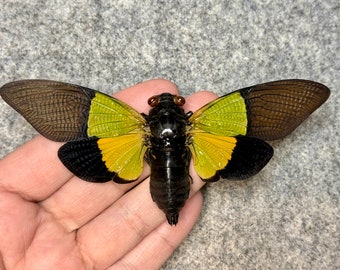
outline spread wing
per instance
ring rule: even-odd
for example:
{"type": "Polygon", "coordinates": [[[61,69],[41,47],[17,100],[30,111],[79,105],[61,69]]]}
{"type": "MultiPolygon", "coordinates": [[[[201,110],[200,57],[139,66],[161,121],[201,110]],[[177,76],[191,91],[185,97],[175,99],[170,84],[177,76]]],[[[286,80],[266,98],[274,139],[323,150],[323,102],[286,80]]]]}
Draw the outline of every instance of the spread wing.
{"type": "Polygon", "coordinates": [[[273,148],[263,140],[274,140],[282,138],[290,133],[314,111],[326,101],[330,93],[329,89],[325,86],[315,82],[303,80],[285,80],[261,84],[239,90],[221,97],[207,104],[193,114],[189,119],[191,126],[188,133],[191,138],[190,149],[193,157],[195,169],[203,180],[216,180],[221,176],[225,178],[244,179],[259,172],[267,163],[273,155],[273,148]]]}
{"type": "Polygon", "coordinates": [[[127,182],[135,179],[141,174],[143,167],[143,159],[146,148],[143,141],[145,134],[143,127],[146,121],[138,112],[126,104],[114,98],[97,91],[77,85],[45,80],[24,80],[10,83],[0,87],[0,94],[6,102],[16,110],[41,134],[47,138],[56,141],[68,142],[59,149],[59,157],[68,169],[81,178],[88,181],[99,182],[108,181],[112,179],[118,182],[127,182]]]}

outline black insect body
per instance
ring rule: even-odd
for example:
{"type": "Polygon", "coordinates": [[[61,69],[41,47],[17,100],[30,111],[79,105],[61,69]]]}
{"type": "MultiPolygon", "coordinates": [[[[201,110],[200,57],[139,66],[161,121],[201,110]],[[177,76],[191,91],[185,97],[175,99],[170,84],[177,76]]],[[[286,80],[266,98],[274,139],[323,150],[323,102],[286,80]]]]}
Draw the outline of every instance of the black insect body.
{"type": "Polygon", "coordinates": [[[189,195],[190,189],[189,165],[191,157],[190,151],[187,145],[187,135],[186,131],[189,124],[188,118],[191,114],[185,114],[184,110],[180,107],[183,102],[178,103],[178,97],[166,93],[150,99],[154,102],[149,105],[154,106],[146,117],[150,130],[150,147],[146,153],[146,159],[151,168],[150,183],[150,188],[151,196],[158,206],[166,215],[169,225],[177,224],[179,211],[184,205],[189,195]]]}

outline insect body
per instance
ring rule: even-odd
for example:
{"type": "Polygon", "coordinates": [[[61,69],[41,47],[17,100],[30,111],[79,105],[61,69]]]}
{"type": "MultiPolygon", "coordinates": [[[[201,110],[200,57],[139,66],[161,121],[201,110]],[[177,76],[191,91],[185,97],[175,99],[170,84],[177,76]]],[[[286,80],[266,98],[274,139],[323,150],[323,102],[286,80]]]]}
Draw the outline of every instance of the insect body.
{"type": "Polygon", "coordinates": [[[184,99],[170,94],[163,94],[149,99],[149,103],[154,106],[146,118],[150,129],[150,146],[147,151],[146,158],[151,167],[150,184],[150,191],[153,199],[157,204],[159,208],[163,210],[167,217],[169,224],[177,224],[179,210],[182,208],[189,195],[190,190],[189,171],[190,153],[186,136],[188,121],[188,116],[180,106],[184,104],[184,99]]]}
{"type": "Polygon", "coordinates": [[[193,113],[185,113],[181,107],[185,102],[184,98],[166,93],[149,98],[150,111],[148,115],[141,114],[123,102],[94,90],[79,86],[60,82],[41,80],[24,80],[9,83],[0,88],[0,94],[4,100],[21,114],[46,138],[56,141],[66,142],[58,151],[59,158],[69,170],[81,179],[92,182],[105,182],[111,180],[120,183],[128,183],[137,179],[142,172],[144,159],[151,166],[150,189],[152,198],[167,217],[169,224],[173,225],[178,222],[178,214],[188,197],[190,188],[189,163],[192,157],[195,170],[203,181],[217,181],[220,177],[230,179],[244,179],[258,173],[268,162],[273,154],[273,148],[264,140],[273,140],[280,139],[292,132],[305,118],[325,102],[331,93],[326,86],[315,82],[303,80],[287,80],[265,83],[238,90],[212,101],[193,113]]]}

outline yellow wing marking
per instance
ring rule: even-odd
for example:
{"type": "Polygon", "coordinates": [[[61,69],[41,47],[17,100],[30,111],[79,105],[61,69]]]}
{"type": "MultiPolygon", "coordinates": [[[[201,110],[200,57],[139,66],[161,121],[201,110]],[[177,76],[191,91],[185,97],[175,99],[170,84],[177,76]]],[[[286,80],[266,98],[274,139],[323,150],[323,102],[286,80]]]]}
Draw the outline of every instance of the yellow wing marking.
{"type": "Polygon", "coordinates": [[[143,169],[144,157],[146,147],[143,142],[143,137],[141,133],[136,133],[110,138],[105,138],[99,139],[97,143],[102,155],[102,159],[109,171],[114,172],[121,178],[128,181],[131,180],[135,180],[141,173],[143,169]]]}
{"type": "Polygon", "coordinates": [[[197,132],[191,134],[193,142],[189,145],[192,155],[195,169],[199,176],[203,179],[208,179],[214,176],[218,170],[224,169],[231,158],[232,152],[236,145],[237,139],[232,137],[222,136],[213,135],[213,134],[197,132]]]}

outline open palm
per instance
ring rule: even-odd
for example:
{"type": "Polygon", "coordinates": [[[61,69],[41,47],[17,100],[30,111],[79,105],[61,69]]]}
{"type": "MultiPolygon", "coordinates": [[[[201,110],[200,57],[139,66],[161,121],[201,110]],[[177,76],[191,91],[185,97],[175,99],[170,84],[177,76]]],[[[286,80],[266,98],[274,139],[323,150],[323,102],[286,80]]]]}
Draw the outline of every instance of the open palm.
{"type": "MultiPolygon", "coordinates": [[[[152,201],[149,190],[148,167],[136,182],[122,185],[111,182],[98,184],[83,181],[71,174],[58,159],[57,152],[61,144],[38,136],[4,158],[0,162],[0,269],[156,269],[160,267],[189,232],[198,218],[202,203],[202,197],[198,191],[203,184],[192,170],[193,183],[192,188],[192,196],[181,211],[178,226],[169,226],[163,213],[152,201]]],[[[115,95],[141,112],[148,113],[147,100],[150,96],[164,92],[178,93],[175,85],[165,80],[151,80],[123,90],[115,95]]],[[[187,98],[186,110],[194,110],[216,97],[212,94],[201,92],[187,98]]]]}

